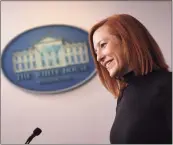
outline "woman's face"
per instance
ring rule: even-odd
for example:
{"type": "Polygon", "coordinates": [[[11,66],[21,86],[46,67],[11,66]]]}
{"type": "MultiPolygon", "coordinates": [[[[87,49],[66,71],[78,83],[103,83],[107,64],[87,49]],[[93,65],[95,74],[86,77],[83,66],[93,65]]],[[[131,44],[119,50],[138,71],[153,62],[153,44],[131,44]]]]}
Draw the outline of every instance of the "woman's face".
{"type": "Polygon", "coordinates": [[[97,58],[97,60],[102,66],[106,68],[109,73],[111,77],[116,77],[123,76],[128,70],[127,58],[125,57],[123,48],[121,44],[121,41],[114,35],[110,34],[109,29],[107,26],[103,25],[94,32],[93,39],[94,48],[97,58]]]}

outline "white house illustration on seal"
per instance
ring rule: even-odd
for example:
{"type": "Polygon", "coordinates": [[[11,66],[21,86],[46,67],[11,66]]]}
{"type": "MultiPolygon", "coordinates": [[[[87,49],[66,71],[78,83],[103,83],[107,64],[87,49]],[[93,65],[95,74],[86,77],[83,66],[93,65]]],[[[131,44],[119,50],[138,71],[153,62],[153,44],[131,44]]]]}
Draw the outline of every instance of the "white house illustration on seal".
{"type": "Polygon", "coordinates": [[[51,37],[47,37],[45,38],[44,38],[36,44],[32,46],[32,47],[22,51],[13,52],[12,60],[13,64],[13,69],[15,73],[25,72],[30,71],[44,70],[48,69],[66,67],[71,65],[84,64],[89,62],[88,48],[86,42],[68,43],[70,42],[65,41],[62,39],[56,39],[51,37]]]}

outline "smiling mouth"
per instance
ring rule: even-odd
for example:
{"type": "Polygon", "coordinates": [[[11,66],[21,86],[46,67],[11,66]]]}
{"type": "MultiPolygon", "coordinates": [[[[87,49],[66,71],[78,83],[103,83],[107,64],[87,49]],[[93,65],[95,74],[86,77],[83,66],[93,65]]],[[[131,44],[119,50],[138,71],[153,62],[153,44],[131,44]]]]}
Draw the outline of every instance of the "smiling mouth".
{"type": "Polygon", "coordinates": [[[113,61],[114,60],[109,60],[111,61],[107,62],[105,67],[107,68],[105,69],[109,69],[113,61]]]}

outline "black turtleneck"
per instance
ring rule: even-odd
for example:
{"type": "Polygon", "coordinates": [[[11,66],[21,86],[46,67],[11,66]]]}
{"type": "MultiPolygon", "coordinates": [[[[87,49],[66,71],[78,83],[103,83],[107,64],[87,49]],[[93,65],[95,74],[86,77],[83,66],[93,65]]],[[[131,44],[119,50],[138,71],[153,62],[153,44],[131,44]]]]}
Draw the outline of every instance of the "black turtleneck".
{"type": "Polygon", "coordinates": [[[158,70],[160,71],[155,71],[151,72],[146,75],[142,76],[136,76],[132,71],[124,76],[125,81],[129,84],[124,90],[122,94],[117,101],[116,116],[111,130],[110,137],[110,142],[113,144],[154,144],[172,144],[172,72],[168,72],[163,70],[158,70]]]}

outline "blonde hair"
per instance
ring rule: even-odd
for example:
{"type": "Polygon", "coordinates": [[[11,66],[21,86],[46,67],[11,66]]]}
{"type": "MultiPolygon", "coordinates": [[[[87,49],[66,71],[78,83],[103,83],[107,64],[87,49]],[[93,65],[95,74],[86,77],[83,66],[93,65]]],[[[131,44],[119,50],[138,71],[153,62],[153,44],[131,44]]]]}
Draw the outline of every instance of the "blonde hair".
{"type": "Polygon", "coordinates": [[[102,83],[115,97],[116,98],[120,96],[122,92],[123,89],[128,85],[127,83],[123,81],[123,77],[122,76],[122,80],[115,78],[111,78],[107,70],[97,61],[95,51],[94,53],[93,36],[94,32],[100,27],[104,25],[104,26],[108,26],[110,33],[120,38],[123,47],[126,48],[125,52],[129,65],[132,69],[135,74],[135,76],[139,75],[143,75],[153,71],[154,70],[163,69],[167,71],[168,71],[168,66],[165,62],[163,55],[158,45],[147,29],[146,29],[144,25],[135,18],[127,14],[121,14],[117,15],[114,15],[107,18],[94,25],[91,29],[89,33],[89,40],[91,52],[94,59],[94,62],[100,79],[102,83]]]}

